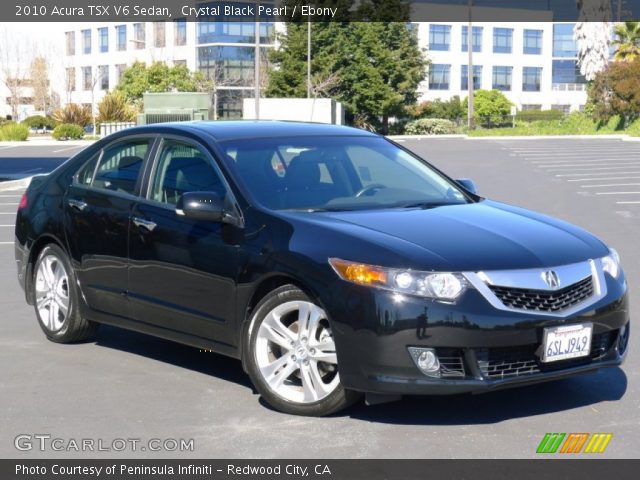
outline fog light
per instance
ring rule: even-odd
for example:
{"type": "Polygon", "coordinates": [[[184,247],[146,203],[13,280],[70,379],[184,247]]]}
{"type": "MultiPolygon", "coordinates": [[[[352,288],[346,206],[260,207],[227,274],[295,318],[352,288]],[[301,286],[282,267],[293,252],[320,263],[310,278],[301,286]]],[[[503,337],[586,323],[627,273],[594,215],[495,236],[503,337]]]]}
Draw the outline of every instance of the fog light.
{"type": "Polygon", "coordinates": [[[440,362],[434,349],[429,348],[409,347],[409,352],[417,367],[425,374],[430,376],[439,377],[440,373],[440,362]]]}

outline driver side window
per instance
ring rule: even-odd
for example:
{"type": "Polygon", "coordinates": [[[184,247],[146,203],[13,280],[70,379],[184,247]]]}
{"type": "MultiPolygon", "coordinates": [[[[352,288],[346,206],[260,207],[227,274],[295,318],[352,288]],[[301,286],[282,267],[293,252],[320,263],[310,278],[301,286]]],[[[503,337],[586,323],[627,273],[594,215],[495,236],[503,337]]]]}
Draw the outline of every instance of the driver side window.
{"type": "Polygon", "coordinates": [[[227,192],[225,184],[218,169],[214,167],[209,155],[197,147],[181,142],[170,140],[163,143],[153,177],[150,194],[150,199],[170,205],[175,206],[181,195],[187,192],[204,191],[216,193],[223,200],[227,192]]]}

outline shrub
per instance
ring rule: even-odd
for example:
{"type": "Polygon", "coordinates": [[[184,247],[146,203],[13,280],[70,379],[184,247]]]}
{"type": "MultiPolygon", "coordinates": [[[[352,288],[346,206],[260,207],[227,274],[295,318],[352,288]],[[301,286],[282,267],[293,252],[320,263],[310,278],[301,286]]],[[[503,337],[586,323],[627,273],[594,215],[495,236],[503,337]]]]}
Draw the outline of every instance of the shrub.
{"type": "Polygon", "coordinates": [[[84,136],[84,130],[81,126],[73,124],[60,124],[53,130],[52,137],[57,140],[80,139],[84,136]]]}
{"type": "Polygon", "coordinates": [[[26,125],[18,124],[13,122],[9,122],[0,127],[0,141],[23,141],[27,140],[29,133],[29,129],[26,125]]]}
{"type": "Polygon", "coordinates": [[[132,106],[128,104],[123,94],[119,92],[111,92],[104,97],[98,105],[98,113],[97,122],[130,122],[135,120],[136,116],[136,110],[132,106]]]}
{"type": "Polygon", "coordinates": [[[466,109],[458,96],[455,96],[450,99],[445,101],[438,99],[431,101],[426,101],[419,104],[413,108],[411,112],[415,119],[424,118],[430,118],[454,120],[458,120],[461,118],[466,117],[466,109]]]}
{"type": "Polygon", "coordinates": [[[627,133],[632,136],[640,137],[640,119],[636,119],[635,121],[630,124],[626,130],[626,134],[627,133]]]}
{"type": "MultiPolygon", "coordinates": [[[[477,124],[492,126],[501,124],[511,120],[509,116],[512,104],[502,92],[494,89],[495,90],[479,90],[474,93],[474,119],[477,124]]],[[[464,108],[467,109],[468,99],[465,99],[464,108]]]]}
{"type": "Polygon", "coordinates": [[[38,115],[34,116],[31,116],[24,119],[22,123],[28,127],[34,129],[53,129],[57,125],[55,120],[53,118],[38,115]]]}
{"type": "Polygon", "coordinates": [[[419,135],[432,134],[436,135],[441,134],[451,134],[456,132],[455,124],[449,120],[445,119],[437,119],[425,118],[412,121],[407,124],[404,132],[409,135],[419,135]]]}
{"type": "Polygon", "coordinates": [[[564,116],[563,112],[559,110],[552,109],[550,110],[522,110],[517,112],[516,117],[516,122],[520,121],[527,122],[543,120],[561,120],[564,116]]]}
{"type": "Polygon", "coordinates": [[[90,107],[77,104],[68,104],[63,108],[56,111],[53,116],[55,120],[61,124],[75,124],[84,127],[92,123],[92,115],[90,107]]]}
{"type": "Polygon", "coordinates": [[[593,117],[600,122],[607,122],[612,116],[617,115],[623,118],[626,124],[631,122],[640,116],[640,56],[634,60],[626,62],[611,62],[606,69],[597,74],[588,90],[589,98],[588,104],[593,106],[593,117]]]}

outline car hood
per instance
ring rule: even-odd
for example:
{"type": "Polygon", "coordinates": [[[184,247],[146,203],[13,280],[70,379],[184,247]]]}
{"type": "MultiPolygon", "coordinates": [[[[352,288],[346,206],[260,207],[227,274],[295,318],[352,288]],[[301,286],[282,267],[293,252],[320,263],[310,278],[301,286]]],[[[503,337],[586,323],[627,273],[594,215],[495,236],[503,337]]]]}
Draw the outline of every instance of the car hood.
{"type": "MultiPolygon", "coordinates": [[[[523,209],[491,201],[484,201],[472,204],[445,206],[427,209],[383,210],[309,213],[301,214],[332,229],[340,230],[353,238],[355,246],[363,239],[385,246],[393,252],[430,269],[448,269],[456,271],[469,271],[550,267],[574,263],[608,255],[608,249],[602,242],[589,233],[571,224],[523,209]]],[[[365,260],[362,252],[354,260],[385,264],[384,258],[365,260]]]]}

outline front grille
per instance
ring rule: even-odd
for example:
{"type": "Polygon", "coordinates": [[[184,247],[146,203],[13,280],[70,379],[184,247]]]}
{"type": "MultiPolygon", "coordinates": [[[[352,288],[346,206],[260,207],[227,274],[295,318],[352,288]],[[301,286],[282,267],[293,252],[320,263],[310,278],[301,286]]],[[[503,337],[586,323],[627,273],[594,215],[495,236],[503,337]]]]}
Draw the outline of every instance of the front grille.
{"type": "Polygon", "coordinates": [[[590,276],[582,280],[559,290],[552,291],[527,289],[498,286],[488,286],[492,291],[505,306],[512,308],[532,311],[555,312],[559,311],[580,303],[594,294],[593,278],[590,276]]]}
{"type": "Polygon", "coordinates": [[[543,364],[539,361],[539,357],[536,353],[539,347],[538,345],[531,345],[512,347],[486,348],[477,350],[476,355],[479,368],[485,378],[498,379],[509,377],[515,377],[564,368],[593,360],[598,360],[606,355],[614,344],[617,334],[617,329],[593,335],[590,356],[555,362],[548,364],[543,364]]]}
{"type": "Polygon", "coordinates": [[[465,371],[463,357],[463,353],[460,349],[444,348],[437,348],[436,351],[441,366],[440,375],[444,378],[460,378],[465,376],[465,371]]]}
{"type": "Polygon", "coordinates": [[[480,370],[484,377],[493,378],[491,379],[526,375],[540,372],[538,360],[535,356],[536,345],[529,346],[507,347],[484,349],[478,350],[476,354],[480,370]]]}

